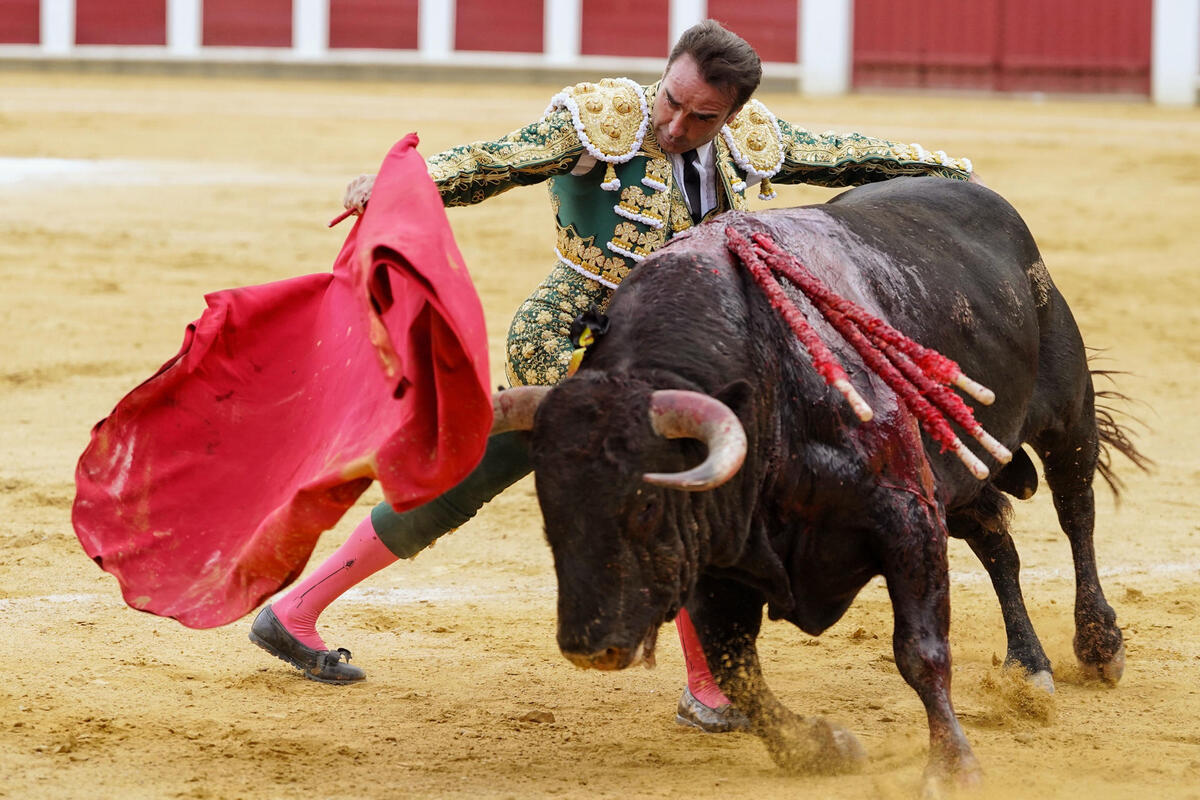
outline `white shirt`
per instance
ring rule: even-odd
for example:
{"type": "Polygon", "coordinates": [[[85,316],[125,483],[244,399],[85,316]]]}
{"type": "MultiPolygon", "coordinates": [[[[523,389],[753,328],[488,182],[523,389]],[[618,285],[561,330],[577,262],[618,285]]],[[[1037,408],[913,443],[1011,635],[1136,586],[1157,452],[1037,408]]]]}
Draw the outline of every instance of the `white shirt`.
{"type": "MultiPolygon", "coordinates": [[[[712,141],[697,148],[701,186],[701,205],[700,216],[704,215],[717,206],[717,200],[715,168],[715,147],[712,141]]],[[[671,160],[673,173],[676,185],[682,189],[685,185],[685,171],[687,167],[682,154],[668,154],[671,160]]],[[[689,211],[697,211],[690,207],[690,202],[685,189],[681,193],[689,206],[689,211]]]]}

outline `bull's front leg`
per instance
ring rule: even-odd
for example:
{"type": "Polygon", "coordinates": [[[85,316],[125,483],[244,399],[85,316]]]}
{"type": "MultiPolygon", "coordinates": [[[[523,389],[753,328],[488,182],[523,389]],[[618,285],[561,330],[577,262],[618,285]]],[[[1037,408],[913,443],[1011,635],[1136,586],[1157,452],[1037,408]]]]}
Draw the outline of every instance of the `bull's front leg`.
{"type": "Polygon", "coordinates": [[[837,773],[857,770],[865,761],[865,752],[854,735],[847,729],[819,717],[804,717],[793,712],[779,701],[765,682],[756,648],[756,639],[761,627],[763,598],[740,584],[701,577],[688,608],[715,680],[734,705],[749,717],[752,732],[763,740],[773,760],[783,769],[799,773],[837,773]]]}
{"type": "Polygon", "coordinates": [[[926,794],[936,796],[942,783],[971,787],[981,782],[980,768],[951,705],[951,657],[948,639],[950,610],[946,528],[941,514],[915,495],[906,492],[896,499],[896,516],[886,522],[880,533],[886,555],[884,572],[895,618],[893,648],[897,666],[904,679],[917,693],[926,709],[930,735],[930,754],[926,774],[926,794]]]}

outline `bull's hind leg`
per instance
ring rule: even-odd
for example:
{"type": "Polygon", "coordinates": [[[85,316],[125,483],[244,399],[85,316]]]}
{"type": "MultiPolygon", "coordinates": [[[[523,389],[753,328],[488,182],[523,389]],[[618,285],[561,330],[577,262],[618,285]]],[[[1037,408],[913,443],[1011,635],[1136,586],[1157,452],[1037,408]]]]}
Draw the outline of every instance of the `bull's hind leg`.
{"type": "Polygon", "coordinates": [[[1035,632],[1024,602],[1019,580],[1020,559],[1008,529],[1011,504],[994,486],[988,486],[972,504],[955,510],[947,519],[951,535],[966,540],[987,571],[1000,604],[1007,636],[1006,666],[1020,666],[1028,675],[1031,682],[1053,693],[1054,687],[1050,662],[1035,632]]]}
{"type": "Polygon", "coordinates": [[[1116,623],[1116,614],[1105,598],[1098,575],[1093,539],[1095,516],[1093,482],[1098,456],[1098,437],[1090,391],[1084,413],[1071,430],[1064,432],[1054,431],[1041,434],[1034,442],[1043,462],[1047,483],[1051,490],[1060,525],[1071,545],[1076,582],[1074,649],[1082,669],[1109,683],[1118,682],[1124,670],[1124,649],[1122,633],[1116,623]]]}
{"type": "Polygon", "coordinates": [[[881,519],[880,540],[884,555],[884,572],[895,618],[893,646],[896,663],[903,678],[917,693],[926,709],[930,736],[930,753],[926,776],[926,790],[933,794],[944,781],[969,786],[979,782],[980,768],[953,710],[950,694],[951,682],[951,657],[948,637],[950,615],[946,528],[940,513],[914,494],[896,493],[893,506],[894,517],[881,519]]]}
{"type": "Polygon", "coordinates": [[[743,586],[702,576],[688,608],[717,683],[737,708],[743,711],[751,722],[751,731],[763,740],[773,760],[784,770],[801,773],[841,773],[859,769],[865,760],[865,753],[855,736],[844,728],[821,718],[803,717],[790,710],[779,701],[765,682],[756,648],[756,639],[761,627],[763,599],[743,586]]]}

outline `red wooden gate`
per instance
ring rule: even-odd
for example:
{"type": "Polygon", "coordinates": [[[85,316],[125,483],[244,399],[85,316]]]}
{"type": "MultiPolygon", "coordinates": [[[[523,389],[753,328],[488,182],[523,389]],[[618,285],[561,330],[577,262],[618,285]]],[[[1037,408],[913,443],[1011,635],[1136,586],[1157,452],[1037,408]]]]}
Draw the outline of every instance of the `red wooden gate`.
{"type": "Polygon", "coordinates": [[[961,88],[1007,91],[1111,92],[1150,93],[1152,0],[855,0],[853,85],[857,88],[880,87],[961,88]]]}
{"type": "Polygon", "coordinates": [[[202,0],[202,43],[206,46],[277,47],[289,47],[292,43],[292,0],[256,0],[252,4],[241,0],[202,0]]]}
{"type": "Polygon", "coordinates": [[[37,44],[40,40],[40,8],[38,0],[0,0],[0,44],[37,44]]]}
{"type": "Polygon", "coordinates": [[[463,51],[519,52],[537,53],[543,50],[544,8],[543,0],[509,0],[500,4],[493,0],[456,0],[454,49],[463,51]]]}
{"type": "Polygon", "coordinates": [[[671,45],[669,38],[669,0],[581,0],[581,53],[585,55],[605,55],[656,58],[664,58],[671,45]]]}
{"type": "Polygon", "coordinates": [[[799,4],[793,0],[759,0],[751,4],[743,0],[708,0],[707,7],[708,16],[718,21],[747,40],[755,49],[763,61],[793,63],[799,60],[798,45],[798,26],[799,4]]]}
{"type": "Polygon", "coordinates": [[[166,3],[162,0],[75,0],[75,27],[77,44],[117,45],[166,45],[166,3]]]}
{"type": "Polygon", "coordinates": [[[418,0],[330,0],[329,13],[329,48],[417,49],[419,41],[418,24],[418,0]]]}

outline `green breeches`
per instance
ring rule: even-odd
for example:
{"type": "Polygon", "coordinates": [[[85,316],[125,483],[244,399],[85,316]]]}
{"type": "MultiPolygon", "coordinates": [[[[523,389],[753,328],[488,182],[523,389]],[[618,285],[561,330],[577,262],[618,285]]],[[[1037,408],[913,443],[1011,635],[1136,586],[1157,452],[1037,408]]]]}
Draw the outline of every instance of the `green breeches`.
{"type": "Polygon", "coordinates": [[[573,348],[569,334],[573,321],[593,305],[604,311],[613,291],[595,280],[588,279],[559,262],[547,277],[521,305],[514,316],[509,329],[506,351],[506,372],[511,385],[554,385],[566,377],[573,348]]]}
{"type": "Polygon", "coordinates": [[[513,431],[490,437],[484,457],[472,472],[457,485],[425,504],[401,513],[396,512],[385,500],[371,511],[371,521],[377,536],[399,558],[412,558],[438,538],[470,521],[484,504],[531,471],[528,432],[513,431]]]}

